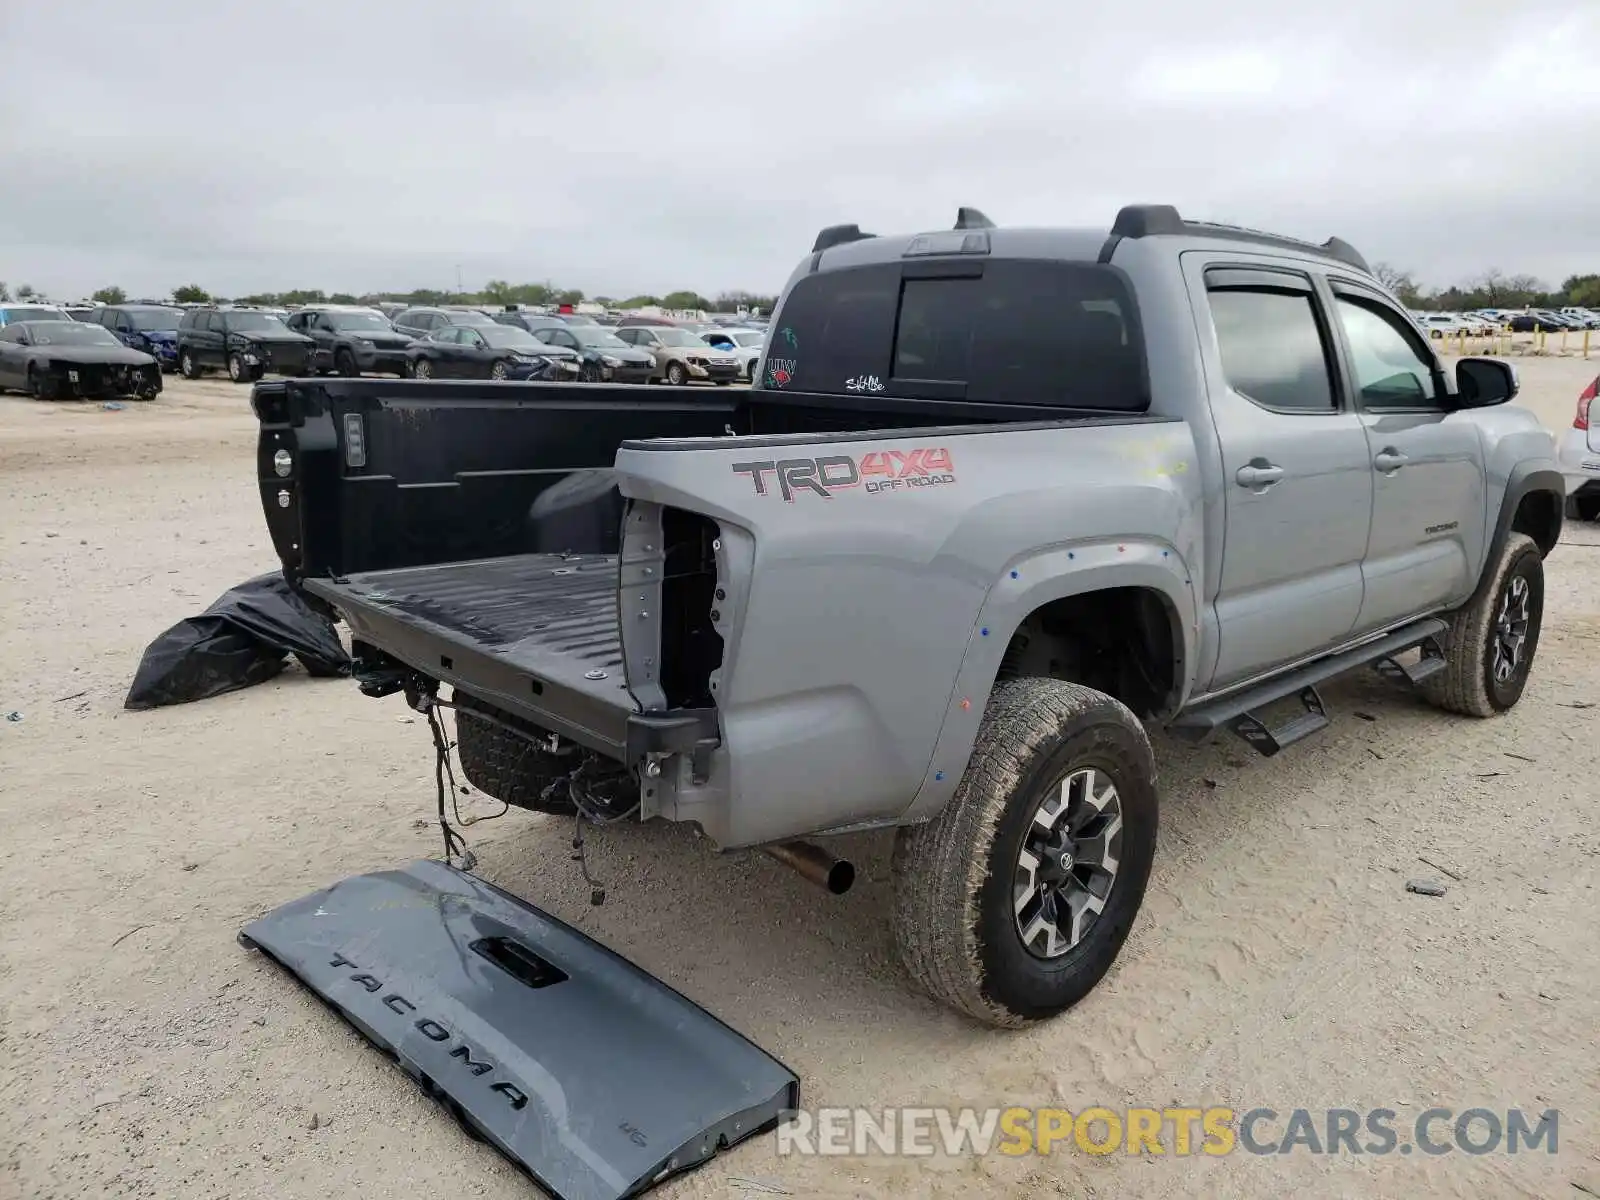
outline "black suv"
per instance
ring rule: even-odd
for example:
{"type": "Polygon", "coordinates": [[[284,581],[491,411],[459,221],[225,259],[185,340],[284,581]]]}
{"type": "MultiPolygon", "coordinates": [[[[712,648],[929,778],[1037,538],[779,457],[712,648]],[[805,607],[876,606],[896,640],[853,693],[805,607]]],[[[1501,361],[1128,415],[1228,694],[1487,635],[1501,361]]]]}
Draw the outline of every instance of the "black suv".
{"type": "Polygon", "coordinates": [[[469,309],[418,306],[403,310],[394,316],[393,325],[397,331],[415,338],[423,337],[437,329],[453,325],[483,326],[496,323],[493,319],[483,312],[469,309]]]}
{"type": "Polygon", "coordinates": [[[405,349],[414,338],[396,330],[388,319],[377,309],[354,306],[319,306],[305,308],[290,314],[285,323],[291,331],[308,336],[315,342],[311,363],[312,374],[330,370],[344,376],[356,376],[365,371],[405,376],[407,362],[405,349]]]}
{"type": "Polygon", "coordinates": [[[177,331],[177,355],[180,372],[188,379],[197,379],[208,369],[223,366],[234,383],[253,382],[268,372],[291,376],[309,374],[314,343],[311,338],[292,332],[277,315],[259,310],[201,307],[186,311],[177,331]]]}

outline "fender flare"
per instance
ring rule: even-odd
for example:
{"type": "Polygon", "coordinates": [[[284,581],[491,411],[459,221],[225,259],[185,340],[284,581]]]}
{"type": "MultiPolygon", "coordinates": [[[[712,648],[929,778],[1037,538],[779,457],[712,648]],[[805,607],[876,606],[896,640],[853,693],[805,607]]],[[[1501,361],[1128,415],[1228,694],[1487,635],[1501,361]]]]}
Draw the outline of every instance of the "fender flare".
{"type": "Polygon", "coordinates": [[[1488,543],[1485,560],[1478,583],[1468,603],[1476,601],[1491,582],[1492,566],[1497,561],[1512,531],[1512,523],[1523,500],[1533,493],[1548,493],[1554,497],[1554,526],[1550,542],[1552,549],[1560,537],[1565,511],[1566,486],[1564,477],[1558,469],[1539,462],[1524,461],[1513,466],[1508,475],[1494,529],[1488,543]]]}
{"type": "Polygon", "coordinates": [[[1156,592],[1164,601],[1170,616],[1175,653],[1175,689],[1181,697],[1192,689],[1198,643],[1198,601],[1190,568],[1174,545],[1156,537],[1065,543],[1011,562],[987,593],[970,634],[923,780],[900,821],[914,824],[934,817],[950,799],[965,772],[1003,656],[1014,632],[1030,614],[1043,605],[1072,596],[1125,587],[1141,587],[1156,592]]]}

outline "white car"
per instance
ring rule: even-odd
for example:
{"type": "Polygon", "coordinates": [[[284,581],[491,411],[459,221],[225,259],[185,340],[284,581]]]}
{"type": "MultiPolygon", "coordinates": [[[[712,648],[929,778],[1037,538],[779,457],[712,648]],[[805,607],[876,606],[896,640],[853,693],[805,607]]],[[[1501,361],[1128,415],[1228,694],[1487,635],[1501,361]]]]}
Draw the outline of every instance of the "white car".
{"type": "Polygon", "coordinates": [[[1477,327],[1453,313],[1426,312],[1417,314],[1419,326],[1432,338],[1442,338],[1461,333],[1472,334],[1477,327]]]}
{"type": "Polygon", "coordinates": [[[753,383],[753,373],[761,356],[766,337],[765,331],[745,328],[719,328],[701,332],[699,336],[711,346],[732,354],[739,360],[741,377],[753,383]]]}
{"type": "Polygon", "coordinates": [[[1600,521],[1600,399],[1600,377],[1580,394],[1572,427],[1560,439],[1557,458],[1567,485],[1567,518],[1588,521],[1600,521]]]}

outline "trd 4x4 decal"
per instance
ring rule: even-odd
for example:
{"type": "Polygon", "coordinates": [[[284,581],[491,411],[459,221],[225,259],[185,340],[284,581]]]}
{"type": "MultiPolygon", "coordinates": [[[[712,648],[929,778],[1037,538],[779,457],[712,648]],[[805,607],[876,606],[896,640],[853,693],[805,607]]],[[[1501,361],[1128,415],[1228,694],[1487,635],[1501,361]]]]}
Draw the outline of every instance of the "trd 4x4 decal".
{"type": "Polygon", "coordinates": [[[944,448],[918,448],[909,450],[874,451],[860,457],[840,455],[732,463],[733,473],[750,477],[757,495],[771,494],[771,481],[776,480],[776,491],[789,503],[803,490],[829,500],[838,491],[862,486],[869,495],[956,483],[950,451],[944,448]]]}

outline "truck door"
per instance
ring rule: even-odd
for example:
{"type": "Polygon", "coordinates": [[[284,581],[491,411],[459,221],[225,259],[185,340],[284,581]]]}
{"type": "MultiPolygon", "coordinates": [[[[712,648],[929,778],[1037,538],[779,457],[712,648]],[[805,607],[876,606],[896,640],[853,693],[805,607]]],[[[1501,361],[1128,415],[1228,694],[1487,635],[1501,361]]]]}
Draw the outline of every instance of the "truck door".
{"type": "Polygon", "coordinates": [[[1448,394],[1440,364],[1405,317],[1371,286],[1331,277],[1329,283],[1350,395],[1364,428],[1374,470],[1373,518],[1363,566],[1364,599],[1357,626],[1359,632],[1375,631],[1464,601],[1473,589],[1485,548],[1487,495],[1482,440],[1472,413],[1447,414],[1444,401],[1448,394]]]}
{"type": "Polygon", "coordinates": [[[1309,274],[1290,266],[1242,265],[1218,255],[1185,254],[1185,270],[1196,309],[1209,403],[1219,443],[1225,536],[1214,607],[1219,637],[1216,665],[1208,690],[1219,690],[1334,646],[1351,636],[1363,602],[1362,564],[1372,515],[1372,467],[1364,428],[1336,385],[1334,342],[1329,317],[1309,274]]]}

